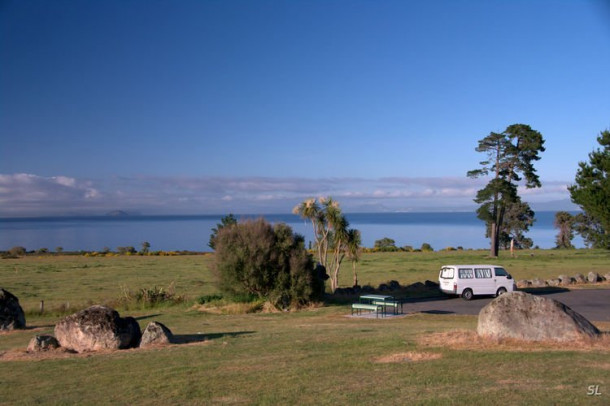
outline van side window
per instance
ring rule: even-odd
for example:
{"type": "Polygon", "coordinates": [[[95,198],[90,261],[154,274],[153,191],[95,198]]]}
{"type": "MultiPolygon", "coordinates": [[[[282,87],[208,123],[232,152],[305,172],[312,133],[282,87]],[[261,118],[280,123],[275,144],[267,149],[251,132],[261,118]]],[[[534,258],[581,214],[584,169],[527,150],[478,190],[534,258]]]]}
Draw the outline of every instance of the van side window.
{"type": "Polygon", "coordinates": [[[489,268],[475,268],[475,274],[476,278],[491,278],[491,269],[489,268]]]}
{"type": "Polygon", "coordinates": [[[474,274],[472,269],[468,268],[459,268],[458,270],[458,274],[460,279],[470,279],[474,278],[474,274]]]}
{"type": "Polygon", "coordinates": [[[495,275],[498,276],[508,276],[508,274],[506,270],[502,268],[495,268],[495,275]]]}

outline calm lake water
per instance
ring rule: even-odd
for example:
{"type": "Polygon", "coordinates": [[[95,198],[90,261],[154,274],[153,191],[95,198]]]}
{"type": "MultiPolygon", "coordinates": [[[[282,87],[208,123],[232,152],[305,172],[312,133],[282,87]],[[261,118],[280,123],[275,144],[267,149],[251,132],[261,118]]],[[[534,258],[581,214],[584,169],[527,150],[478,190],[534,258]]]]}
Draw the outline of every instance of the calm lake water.
{"type": "MultiPolygon", "coordinates": [[[[207,245],[211,231],[220,221],[221,215],[204,215],[200,216],[133,216],[63,217],[0,219],[0,250],[7,250],[15,246],[22,246],[29,250],[44,248],[54,251],[58,246],[67,251],[96,251],[107,247],[113,250],[120,246],[133,246],[139,250],[143,241],[151,243],[151,250],[177,250],[210,251],[207,245]]],[[[363,246],[372,247],[376,240],[386,237],[394,239],[398,247],[408,245],[418,248],[427,241],[436,250],[448,247],[479,248],[489,248],[489,240],[485,238],[484,223],[477,219],[475,213],[455,212],[451,213],[351,213],[345,214],[351,227],[361,230],[363,246]]],[[[557,231],[553,226],[554,212],[536,212],[537,221],[527,235],[541,248],[553,248],[557,231]]],[[[262,215],[271,223],[284,222],[291,226],[295,232],[304,235],[307,241],[313,240],[311,224],[292,214],[262,215]]],[[[581,238],[575,238],[574,243],[578,248],[583,246],[581,238]]],[[[262,217],[255,215],[239,215],[238,219],[262,217]]]]}

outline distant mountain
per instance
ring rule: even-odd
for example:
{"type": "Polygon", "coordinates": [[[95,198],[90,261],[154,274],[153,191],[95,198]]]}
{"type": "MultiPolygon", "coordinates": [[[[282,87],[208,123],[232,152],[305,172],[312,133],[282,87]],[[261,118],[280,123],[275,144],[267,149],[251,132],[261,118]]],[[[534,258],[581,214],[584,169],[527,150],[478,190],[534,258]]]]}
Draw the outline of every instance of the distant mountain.
{"type": "Polygon", "coordinates": [[[104,214],[107,216],[112,216],[116,217],[125,216],[129,216],[129,213],[126,212],[121,210],[115,210],[104,214]]]}

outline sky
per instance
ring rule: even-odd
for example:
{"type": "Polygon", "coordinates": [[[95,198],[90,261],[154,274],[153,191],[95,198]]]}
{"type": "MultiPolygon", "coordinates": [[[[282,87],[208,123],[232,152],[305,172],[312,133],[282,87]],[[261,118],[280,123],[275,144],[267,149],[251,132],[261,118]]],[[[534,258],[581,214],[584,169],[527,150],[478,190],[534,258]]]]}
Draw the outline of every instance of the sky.
{"type": "Polygon", "coordinates": [[[474,210],[474,195],[488,180],[466,178],[466,172],[477,168],[485,156],[475,151],[479,139],[515,123],[525,123],[543,134],[546,149],[536,166],[543,188],[519,191],[535,208],[571,208],[566,187],[573,182],[578,165],[597,145],[596,138],[610,123],[610,0],[314,1],[255,0],[164,1],[146,0],[64,1],[0,0],[0,217],[89,214],[102,214],[115,210],[144,214],[289,213],[296,204],[309,197],[333,196],[346,212],[474,210]]]}

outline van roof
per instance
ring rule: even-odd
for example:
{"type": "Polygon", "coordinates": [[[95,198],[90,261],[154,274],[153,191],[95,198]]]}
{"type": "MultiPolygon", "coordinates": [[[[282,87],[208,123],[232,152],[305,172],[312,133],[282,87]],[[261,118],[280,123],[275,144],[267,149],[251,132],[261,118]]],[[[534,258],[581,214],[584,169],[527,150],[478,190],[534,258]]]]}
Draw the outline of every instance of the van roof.
{"type": "Polygon", "coordinates": [[[449,267],[463,268],[466,267],[499,267],[503,268],[504,267],[500,265],[486,264],[460,264],[458,265],[443,265],[442,268],[449,267]]]}

